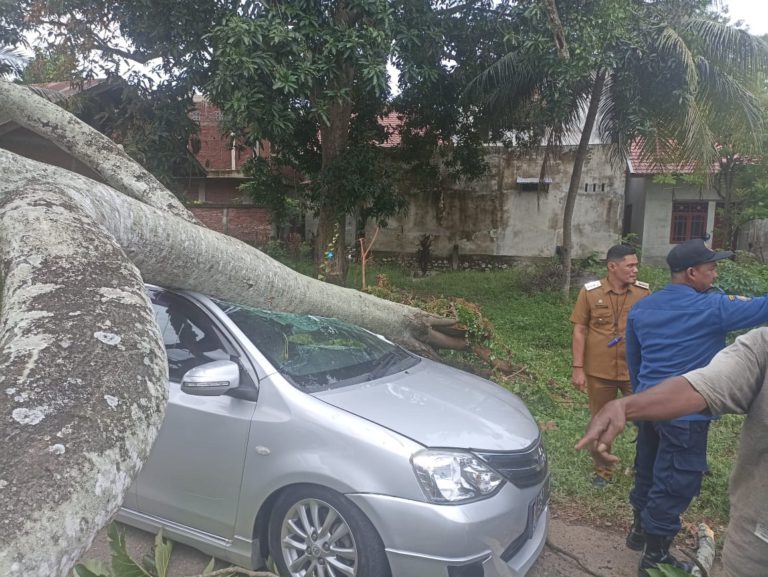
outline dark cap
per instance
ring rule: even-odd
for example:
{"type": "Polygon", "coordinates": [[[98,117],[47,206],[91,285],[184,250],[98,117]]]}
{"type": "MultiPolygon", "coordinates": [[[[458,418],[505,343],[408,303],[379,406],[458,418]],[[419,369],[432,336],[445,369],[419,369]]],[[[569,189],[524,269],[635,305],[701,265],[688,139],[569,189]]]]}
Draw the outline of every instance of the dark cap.
{"type": "Polygon", "coordinates": [[[733,257],[734,253],[730,251],[725,251],[717,252],[710,249],[705,245],[704,239],[699,238],[690,240],[675,246],[668,254],[666,260],[672,272],[680,272],[692,267],[706,263],[713,262],[733,257]]]}

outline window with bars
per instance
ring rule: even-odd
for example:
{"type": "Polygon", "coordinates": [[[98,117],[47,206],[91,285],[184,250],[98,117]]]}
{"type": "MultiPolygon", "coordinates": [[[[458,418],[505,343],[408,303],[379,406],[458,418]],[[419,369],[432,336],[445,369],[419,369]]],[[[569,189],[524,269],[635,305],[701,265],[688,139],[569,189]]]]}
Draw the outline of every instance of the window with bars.
{"type": "Polygon", "coordinates": [[[673,202],[670,236],[670,243],[674,244],[681,243],[694,238],[704,238],[706,235],[706,230],[708,211],[708,202],[673,202]]]}

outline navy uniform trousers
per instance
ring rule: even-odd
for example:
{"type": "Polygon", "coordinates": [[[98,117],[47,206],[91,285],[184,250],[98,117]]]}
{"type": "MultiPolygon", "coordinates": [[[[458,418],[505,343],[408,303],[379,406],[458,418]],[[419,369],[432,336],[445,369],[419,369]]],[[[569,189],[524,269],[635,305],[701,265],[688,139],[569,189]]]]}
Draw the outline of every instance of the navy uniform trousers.
{"type": "Polygon", "coordinates": [[[703,475],[707,468],[706,450],[709,420],[674,420],[654,422],[638,422],[638,434],[635,465],[635,484],[630,494],[630,504],[640,512],[643,527],[648,534],[672,537],[681,529],[680,514],[686,510],[693,498],[699,494],[703,475]]]}

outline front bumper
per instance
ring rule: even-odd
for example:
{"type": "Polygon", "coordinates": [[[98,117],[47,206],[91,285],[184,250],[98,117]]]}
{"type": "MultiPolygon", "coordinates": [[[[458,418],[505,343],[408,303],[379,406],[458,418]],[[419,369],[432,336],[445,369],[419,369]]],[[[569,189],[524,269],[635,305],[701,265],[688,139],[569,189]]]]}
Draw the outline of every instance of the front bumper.
{"type": "Polygon", "coordinates": [[[545,543],[549,524],[549,507],[545,507],[535,520],[531,512],[533,504],[547,488],[540,485],[520,490],[508,482],[499,493],[488,499],[463,505],[439,505],[402,499],[385,495],[355,494],[346,495],[366,514],[378,531],[384,543],[393,577],[447,577],[454,575],[481,575],[485,577],[523,577],[537,559],[545,543]]]}

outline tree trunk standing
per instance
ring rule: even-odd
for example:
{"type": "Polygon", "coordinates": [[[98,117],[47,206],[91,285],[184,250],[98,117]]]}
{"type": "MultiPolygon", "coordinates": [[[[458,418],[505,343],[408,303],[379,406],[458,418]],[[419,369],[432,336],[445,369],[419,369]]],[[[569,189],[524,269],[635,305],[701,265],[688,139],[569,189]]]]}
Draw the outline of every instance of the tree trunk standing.
{"type": "MultiPolygon", "coordinates": [[[[325,190],[326,197],[322,199],[322,203],[318,215],[318,226],[315,241],[315,265],[326,281],[341,285],[345,284],[347,271],[346,252],[346,212],[338,206],[341,205],[335,182],[325,182],[326,187],[330,184],[330,188],[325,190]],[[328,251],[332,253],[331,259],[327,255],[328,251]]],[[[330,102],[328,113],[329,123],[321,125],[320,131],[322,154],[321,173],[327,171],[343,154],[348,142],[352,110],[352,102],[350,98],[340,95],[330,102]]],[[[347,64],[340,64],[337,78],[332,89],[338,94],[346,93],[352,90],[355,71],[355,67],[347,64]]]]}
{"type": "Polygon", "coordinates": [[[722,231],[722,238],[723,246],[713,248],[722,248],[728,250],[734,250],[736,245],[735,239],[736,231],[736,226],[735,219],[736,215],[734,195],[735,171],[736,161],[729,155],[721,165],[720,175],[723,185],[723,192],[722,196],[724,200],[722,231]]]}
{"type": "Polygon", "coordinates": [[[344,264],[344,245],[346,240],[345,229],[345,224],[343,220],[339,221],[336,211],[331,207],[322,206],[318,214],[317,228],[314,251],[315,265],[317,277],[321,280],[335,284],[343,285],[346,278],[346,268],[344,264]]]}
{"type": "Polygon", "coordinates": [[[564,270],[564,277],[562,291],[564,297],[568,298],[570,293],[572,262],[572,219],[584,163],[586,159],[591,134],[594,127],[606,77],[606,70],[602,69],[597,71],[590,97],[590,101],[581,136],[574,160],[574,165],[565,204],[563,219],[563,235],[562,254],[564,270]]]}
{"type": "Polygon", "coordinates": [[[554,39],[560,58],[567,60],[570,58],[569,51],[564,32],[557,8],[555,0],[543,0],[543,2],[553,34],[554,39]]]}

